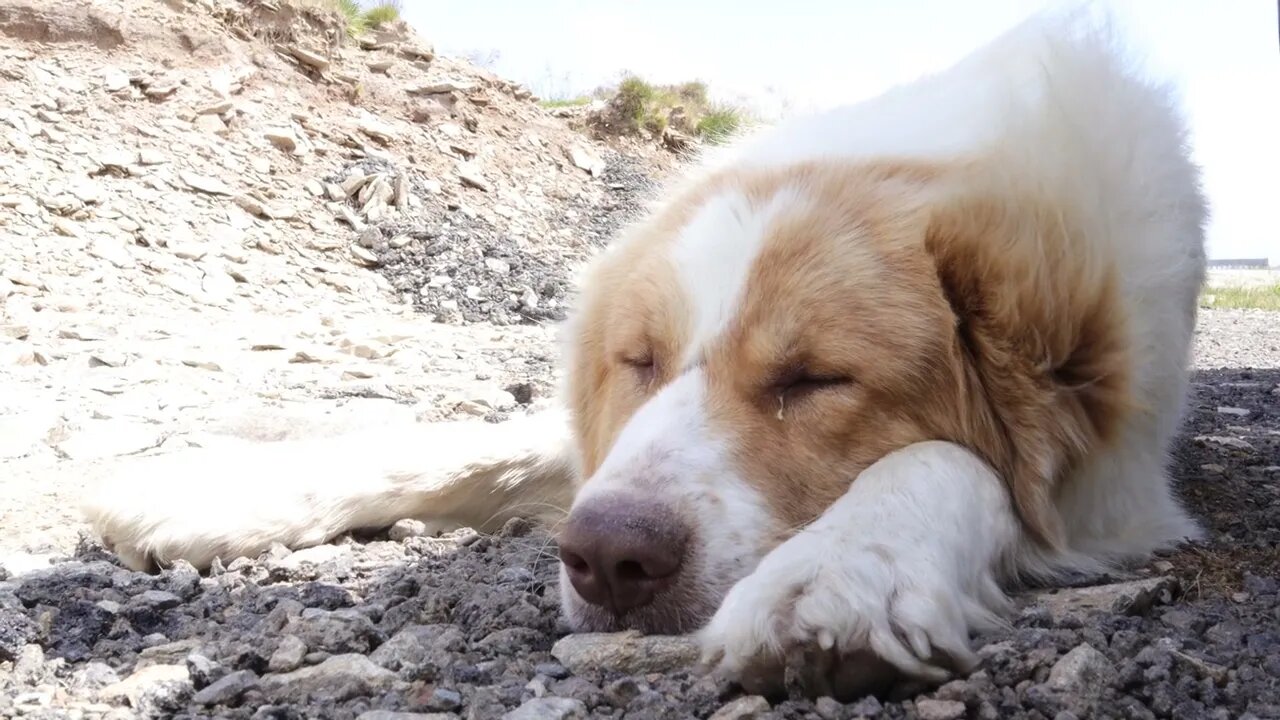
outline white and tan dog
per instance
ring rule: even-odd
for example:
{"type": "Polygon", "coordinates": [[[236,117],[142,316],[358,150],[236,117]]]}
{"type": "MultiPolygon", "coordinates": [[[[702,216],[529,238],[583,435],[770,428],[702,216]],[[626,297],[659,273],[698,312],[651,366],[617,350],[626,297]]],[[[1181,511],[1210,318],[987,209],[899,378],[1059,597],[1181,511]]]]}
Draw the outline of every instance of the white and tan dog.
{"type": "Polygon", "coordinates": [[[518,514],[565,519],[559,530],[563,610],[577,630],[635,629],[653,633],[697,632],[710,663],[733,675],[799,651],[877,658],[910,675],[933,679],[973,661],[969,635],[1001,620],[1009,584],[1137,560],[1199,532],[1172,496],[1165,456],[1182,416],[1189,354],[1204,263],[1202,229],[1207,212],[1170,92],[1135,76],[1098,22],[1071,15],[1035,17],[948,70],[856,105],[782,124],[707,160],[591,265],[566,333],[565,415],[542,415],[496,426],[479,423],[428,425],[335,441],[264,444],[242,453],[191,452],[155,458],[143,474],[106,487],[86,507],[94,528],[134,567],[183,559],[198,565],[262,551],[274,540],[296,548],[407,516],[491,528],[518,514]]]}

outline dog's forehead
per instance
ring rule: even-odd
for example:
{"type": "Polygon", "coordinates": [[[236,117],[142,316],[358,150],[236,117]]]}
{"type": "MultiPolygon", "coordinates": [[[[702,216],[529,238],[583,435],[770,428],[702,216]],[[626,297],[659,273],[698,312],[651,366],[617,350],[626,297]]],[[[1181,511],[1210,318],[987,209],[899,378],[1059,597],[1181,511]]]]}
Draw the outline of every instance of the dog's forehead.
{"type": "Polygon", "coordinates": [[[668,251],[687,305],[689,334],[679,364],[686,368],[696,364],[701,353],[719,337],[740,313],[749,292],[749,281],[780,219],[806,210],[808,201],[804,193],[796,186],[783,186],[765,193],[750,193],[740,188],[727,188],[708,199],[679,231],[668,251]]]}

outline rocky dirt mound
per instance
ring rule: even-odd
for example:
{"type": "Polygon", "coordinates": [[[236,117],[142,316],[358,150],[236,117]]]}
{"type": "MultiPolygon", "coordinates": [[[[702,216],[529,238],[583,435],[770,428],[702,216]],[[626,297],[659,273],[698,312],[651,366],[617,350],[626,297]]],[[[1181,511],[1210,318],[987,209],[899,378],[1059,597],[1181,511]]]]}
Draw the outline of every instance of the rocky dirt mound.
{"type": "Polygon", "coordinates": [[[528,91],[458,61],[435,57],[429,45],[403,28],[379,31],[344,44],[339,19],[277,3],[219,0],[144,2],[105,3],[86,17],[81,3],[59,2],[39,6],[0,2],[0,34],[57,45],[11,45],[0,52],[3,152],[0,158],[0,228],[18,240],[0,247],[1,297],[41,285],[46,277],[91,280],[97,293],[116,291],[228,307],[258,306],[337,290],[356,302],[406,301],[450,323],[490,319],[504,324],[558,315],[568,271],[598,247],[597,212],[617,203],[610,192],[632,190],[634,183],[611,188],[603,175],[624,162],[537,106],[528,91]],[[499,257],[526,272],[509,276],[496,262],[471,277],[461,267],[485,268],[484,257],[499,257]],[[438,257],[417,274],[406,264],[438,257]],[[364,269],[382,267],[393,284],[364,269]]]}

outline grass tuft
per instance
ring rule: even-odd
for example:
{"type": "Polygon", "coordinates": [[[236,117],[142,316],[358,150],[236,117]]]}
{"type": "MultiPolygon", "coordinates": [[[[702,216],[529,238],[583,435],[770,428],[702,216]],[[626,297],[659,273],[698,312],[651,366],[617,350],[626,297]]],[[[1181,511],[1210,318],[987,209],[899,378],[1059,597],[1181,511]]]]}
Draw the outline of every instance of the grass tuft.
{"type": "Polygon", "coordinates": [[[382,2],[364,11],[363,16],[368,27],[375,30],[382,25],[396,21],[400,19],[402,7],[401,0],[391,0],[386,2],[382,2]]]}
{"type": "Polygon", "coordinates": [[[588,105],[592,102],[592,98],[588,96],[580,96],[569,98],[554,98],[541,100],[539,103],[541,107],[549,109],[565,107],[576,107],[588,105]]]}
{"type": "Polygon", "coordinates": [[[1209,287],[1202,292],[1200,303],[1202,307],[1217,309],[1251,309],[1280,311],[1280,284],[1244,287],[1209,287]]]}
{"type": "Polygon", "coordinates": [[[402,0],[384,0],[366,9],[359,0],[325,0],[321,6],[330,8],[345,19],[347,36],[357,37],[370,30],[400,19],[402,7],[402,0]]]}
{"type": "Polygon", "coordinates": [[[629,73],[613,88],[598,90],[595,96],[608,98],[617,116],[625,121],[631,131],[644,131],[660,137],[670,126],[673,130],[694,135],[712,144],[725,142],[747,124],[748,116],[745,110],[731,105],[711,102],[706,82],[693,81],[672,85],[655,85],[629,73]]]}
{"type": "Polygon", "coordinates": [[[740,130],[745,123],[744,115],[739,109],[725,105],[718,105],[706,113],[698,122],[696,128],[697,134],[708,142],[714,144],[719,144],[728,140],[740,130]]]}

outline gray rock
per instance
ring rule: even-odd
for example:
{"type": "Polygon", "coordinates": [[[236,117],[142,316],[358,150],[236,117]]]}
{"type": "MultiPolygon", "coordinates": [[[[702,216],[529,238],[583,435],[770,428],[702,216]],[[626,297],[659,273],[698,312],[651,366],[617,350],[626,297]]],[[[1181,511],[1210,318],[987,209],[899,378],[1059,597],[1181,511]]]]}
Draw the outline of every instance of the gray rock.
{"type": "Polygon", "coordinates": [[[368,710],[356,716],[356,720],[458,720],[458,716],[448,712],[395,712],[388,710],[368,710]]]}
{"type": "Polygon", "coordinates": [[[1086,643],[1076,647],[1061,658],[1051,669],[1047,683],[1054,690],[1068,693],[1093,696],[1099,694],[1116,672],[1115,667],[1107,657],[1086,643]]]}
{"type": "Polygon", "coordinates": [[[285,627],[284,632],[300,638],[312,652],[321,651],[334,654],[351,653],[367,653],[382,643],[384,638],[367,616],[350,609],[343,609],[331,611],[308,607],[299,618],[293,620],[285,627]]]}
{"type": "Polygon", "coordinates": [[[403,628],[370,655],[370,659],[376,664],[387,669],[398,672],[407,677],[415,675],[428,668],[449,663],[451,653],[465,648],[465,638],[460,629],[451,625],[411,625],[403,628]]]}
{"type": "Polygon", "coordinates": [[[588,633],[566,636],[554,644],[551,653],[558,661],[573,672],[581,673],[593,670],[607,670],[629,674],[640,674],[669,671],[690,667],[698,662],[700,650],[695,640],[687,636],[642,635],[633,631],[618,633],[588,633]]]}
{"type": "Polygon", "coordinates": [[[306,643],[295,635],[285,635],[270,658],[268,664],[268,669],[274,673],[290,672],[300,667],[308,651],[306,643]]]}
{"type": "Polygon", "coordinates": [[[458,178],[463,185],[487,192],[491,189],[491,185],[488,180],[483,177],[478,168],[470,164],[462,164],[458,166],[456,173],[458,178]]]}
{"type": "Polygon", "coordinates": [[[728,703],[721,707],[711,716],[711,720],[753,720],[761,717],[771,709],[769,703],[763,696],[752,695],[739,698],[728,703]]]}
{"type": "Polygon", "coordinates": [[[196,704],[205,705],[229,705],[235,703],[243,694],[257,685],[258,677],[250,670],[240,670],[227,675],[196,693],[192,699],[196,704]]]}
{"type": "Polygon", "coordinates": [[[436,688],[432,693],[426,704],[427,709],[435,711],[453,711],[458,709],[462,706],[463,700],[461,695],[457,691],[444,688],[436,688]]]}
{"type": "Polygon", "coordinates": [[[330,61],[322,55],[297,45],[292,45],[287,48],[288,52],[303,65],[307,66],[319,71],[323,71],[328,69],[330,65],[330,61]]]}
{"type": "Polygon", "coordinates": [[[587,717],[587,709],[584,703],[575,699],[548,696],[529,700],[517,708],[503,715],[503,720],[574,720],[587,717]]]}
{"type": "Polygon", "coordinates": [[[33,686],[42,683],[45,673],[45,658],[43,650],[39,645],[29,644],[21,648],[13,666],[13,677],[21,684],[33,686]]]}
{"type": "Polygon", "coordinates": [[[388,537],[394,541],[399,542],[411,537],[420,537],[428,535],[428,528],[425,522],[413,519],[403,519],[396,522],[388,531],[388,537]]]}
{"type": "Polygon", "coordinates": [[[386,689],[395,681],[395,674],[376,665],[363,655],[351,653],[331,656],[318,665],[304,668],[288,673],[264,676],[260,681],[260,687],[267,698],[277,702],[302,703],[317,700],[340,701],[386,689]]]}
{"type": "Polygon", "coordinates": [[[98,694],[100,701],[111,703],[126,702],[144,715],[163,716],[179,709],[190,698],[194,691],[187,668],[179,665],[151,665],[136,671],[126,678],[102,689],[98,694]]]}
{"type": "Polygon", "coordinates": [[[30,619],[16,610],[0,609],[0,662],[14,660],[18,655],[23,647],[38,636],[39,632],[38,626],[30,619]]]}
{"type": "Polygon", "coordinates": [[[187,171],[180,171],[179,178],[190,188],[207,194],[229,196],[235,194],[228,185],[219,179],[187,171]]]}
{"type": "Polygon", "coordinates": [[[131,600],[131,604],[137,606],[141,606],[156,610],[165,610],[176,607],[182,603],[182,599],[176,595],[170,592],[158,590],[147,590],[142,593],[131,600]]]}
{"type": "Polygon", "coordinates": [[[117,672],[105,663],[100,661],[91,661],[78,668],[72,675],[70,685],[72,689],[90,693],[119,682],[120,678],[117,672]]]}
{"type": "MultiPolygon", "coordinates": [[[[139,654],[138,666],[143,667],[150,664],[173,665],[186,664],[189,671],[198,672],[200,668],[193,670],[188,658],[198,650],[200,641],[195,639],[187,639],[171,642],[164,642],[145,649],[139,654]]],[[[192,676],[194,684],[201,685],[207,678],[199,676],[192,676]]],[[[201,660],[197,659],[197,664],[201,660]]]]}
{"type": "Polygon", "coordinates": [[[1143,614],[1157,603],[1168,602],[1177,587],[1177,581],[1172,577],[1161,576],[1099,586],[1069,588],[1037,595],[1035,600],[1046,609],[1053,620],[1059,623],[1069,617],[1085,617],[1092,613],[1103,612],[1126,614],[1143,614]]]}
{"type": "Polygon", "coordinates": [[[915,702],[917,714],[920,720],[958,720],[965,717],[966,707],[963,702],[951,700],[922,699],[915,702]]]}

